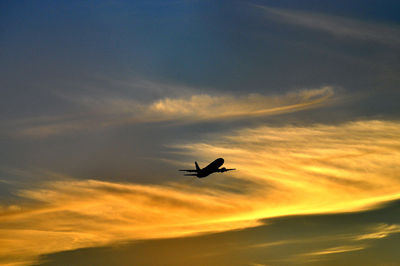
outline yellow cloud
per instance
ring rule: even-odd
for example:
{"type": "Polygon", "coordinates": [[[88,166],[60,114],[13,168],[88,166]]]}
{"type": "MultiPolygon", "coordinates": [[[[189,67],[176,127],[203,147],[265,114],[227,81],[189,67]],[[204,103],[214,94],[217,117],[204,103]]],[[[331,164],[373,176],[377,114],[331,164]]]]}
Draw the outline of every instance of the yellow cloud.
{"type": "MultiPolygon", "coordinates": [[[[360,121],[336,125],[326,125],[266,127],[239,130],[228,136],[217,136],[201,143],[177,145],[184,154],[196,156],[202,164],[221,156],[225,158],[227,166],[238,169],[228,174],[216,174],[202,180],[190,179],[186,182],[152,185],[126,184],[91,180],[68,180],[46,183],[40,188],[23,190],[19,194],[25,201],[1,208],[0,225],[0,263],[27,263],[40,254],[84,247],[104,245],[118,241],[181,236],[213,231],[222,231],[259,225],[258,219],[295,214],[326,213],[363,210],[383,201],[400,198],[400,138],[400,123],[385,121],[360,121]]],[[[398,227],[386,226],[369,235],[364,235],[363,239],[373,238],[398,231],[398,227]]],[[[338,249],[323,252],[346,252],[338,249]]]]}
{"type": "Polygon", "coordinates": [[[209,120],[253,116],[260,116],[290,112],[315,107],[334,95],[332,87],[327,86],[319,89],[309,90],[305,90],[294,93],[290,93],[282,96],[265,96],[257,94],[253,94],[242,97],[235,97],[227,95],[223,96],[212,96],[205,94],[193,95],[189,98],[174,98],[176,99],[167,98],[159,100],[144,108],[146,120],[165,120],[176,119],[201,120],[209,120]]]}
{"type": "Polygon", "coordinates": [[[362,245],[348,245],[346,246],[339,246],[326,249],[319,251],[314,252],[305,254],[307,256],[316,256],[332,254],[348,252],[356,251],[361,250],[366,248],[366,246],[362,245]]]}
{"type": "Polygon", "coordinates": [[[79,181],[75,180],[51,182],[39,189],[21,191],[19,195],[36,203],[16,205],[2,208],[0,236],[0,263],[18,262],[27,263],[36,255],[52,252],[107,244],[111,242],[132,239],[171,237],[214,231],[221,231],[258,225],[258,221],[241,218],[241,214],[249,208],[249,204],[244,195],[208,195],[191,191],[184,191],[167,185],[159,186],[114,183],[91,180],[79,181]],[[231,200],[236,200],[238,204],[232,204],[231,200]]]}
{"type": "Polygon", "coordinates": [[[215,120],[239,118],[244,117],[265,116],[291,112],[318,107],[334,96],[334,89],[329,86],[318,89],[302,90],[283,95],[269,96],[254,94],[240,97],[236,97],[228,94],[224,95],[194,94],[184,97],[159,99],[147,104],[139,103],[133,99],[125,98],[93,98],[77,97],[76,103],[90,110],[86,115],[82,113],[58,116],[40,117],[20,121],[18,135],[36,137],[46,137],[52,135],[69,133],[134,123],[145,123],[165,121],[179,121],[189,123],[205,120],[215,120]]]}
{"type": "Polygon", "coordinates": [[[372,232],[361,235],[356,237],[355,240],[360,240],[375,239],[379,239],[384,238],[392,234],[399,233],[400,233],[400,225],[396,224],[389,225],[387,224],[380,224],[371,229],[372,232]]]}

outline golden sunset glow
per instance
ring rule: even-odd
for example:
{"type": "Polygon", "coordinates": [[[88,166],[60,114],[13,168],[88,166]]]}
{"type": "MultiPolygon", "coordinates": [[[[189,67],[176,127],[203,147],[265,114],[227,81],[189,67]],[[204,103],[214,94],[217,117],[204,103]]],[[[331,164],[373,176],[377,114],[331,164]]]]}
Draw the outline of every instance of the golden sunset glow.
{"type": "MultiPolygon", "coordinates": [[[[400,182],[398,178],[400,154],[400,124],[396,122],[380,121],[358,121],[335,126],[317,125],[298,127],[261,127],[254,129],[242,129],[224,137],[217,136],[205,143],[178,145],[183,153],[212,158],[224,153],[228,162],[239,170],[230,176],[216,176],[208,181],[211,186],[202,185],[202,181],[194,183],[168,183],[160,185],[145,185],[87,180],[68,180],[45,183],[38,189],[20,191],[19,196],[34,202],[27,205],[22,201],[19,205],[3,206],[1,221],[3,263],[18,257],[25,262],[40,254],[83,247],[97,246],[124,240],[172,237],[258,226],[258,219],[294,214],[321,213],[363,210],[383,201],[399,198],[400,182]],[[243,186],[234,192],[229,185],[237,187],[240,180],[243,186]]],[[[381,233],[371,233],[359,238],[383,237],[399,227],[390,227],[379,228],[381,233]]],[[[334,248],[313,254],[344,252],[342,248],[334,248]]]]}
{"type": "Polygon", "coordinates": [[[0,265],[15,266],[128,266],[251,266],[325,266],[348,265],[355,266],[400,265],[400,78],[400,4],[393,0],[369,1],[271,1],[156,0],[136,1],[123,0],[71,1],[6,1],[1,2],[0,31],[0,265]]]}

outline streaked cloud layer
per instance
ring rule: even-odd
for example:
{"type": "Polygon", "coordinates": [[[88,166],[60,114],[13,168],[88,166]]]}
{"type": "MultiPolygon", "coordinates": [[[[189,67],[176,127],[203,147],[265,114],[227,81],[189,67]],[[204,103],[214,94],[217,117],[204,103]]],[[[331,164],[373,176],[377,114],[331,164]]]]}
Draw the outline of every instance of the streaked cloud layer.
{"type": "Polygon", "coordinates": [[[304,109],[313,108],[329,99],[334,95],[334,91],[332,87],[324,87],[320,89],[307,90],[291,93],[281,96],[270,97],[257,94],[253,94],[243,97],[222,96],[212,97],[208,95],[194,95],[187,99],[183,98],[179,99],[172,99],[168,98],[157,101],[148,107],[149,118],[153,117],[156,119],[175,119],[214,120],[229,118],[233,118],[253,116],[263,116],[288,112],[292,112],[304,109]]]}
{"type": "Polygon", "coordinates": [[[400,221],[397,215],[400,204],[400,141],[399,77],[400,5],[396,0],[380,1],[253,1],[177,1],[173,0],[127,1],[100,1],[81,3],[75,1],[29,2],[4,1],[0,5],[6,16],[1,16],[0,89],[0,243],[0,264],[23,264],[42,263],[56,252],[65,254],[65,264],[98,265],[133,264],[208,265],[285,265],[302,262],[312,265],[356,265],[399,264],[400,221]],[[225,166],[238,170],[201,179],[184,176],[176,170],[194,167],[195,160],[203,167],[219,156],[225,159],[225,166]],[[139,249],[125,257],[119,253],[101,254],[104,250],[118,249],[127,242],[139,249]],[[81,248],[95,250],[95,263],[87,262],[81,248]],[[188,244],[200,238],[201,245],[191,248],[188,244]],[[161,243],[176,243],[164,250],[161,243]],[[394,199],[395,205],[382,203],[394,199]]]}
{"type": "Polygon", "coordinates": [[[400,44],[400,28],[396,25],[373,23],[371,23],[355,19],[336,16],[320,13],[311,12],[261,6],[256,6],[265,12],[267,18],[275,21],[321,31],[340,37],[363,40],[373,41],[396,46],[396,45],[400,44]]]}
{"type": "Polygon", "coordinates": [[[318,89],[301,90],[281,95],[274,95],[270,96],[258,94],[251,94],[243,96],[235,96],[228,94],[215,95],[195,93],[195,94],[183,90],[179,93],[189,96],[177,97],[165,97],[146,104],[128,97],[111,97],[107,96],[93,97],[82,95],[66,98],[86,111],[82,112],[54,116],[36,117],[20,121],[16,126],[17,135],[22,136],[41,137],[89,130],[134,123],[146,123],[168,121],[178,121],[188,123],[203,121],[272,115],[319,107],[323,104],[327,104],[334,96],[334,87],[326,86],[318,89]]]}
{"type": "MultiPolygon", "coordinates": [[[[200,156],[202,164],[223,153],[229,165],[239,169],[231,175],[213,175],[204,182],[190,179],[186,182],[166,183],[158,185],[146,185],[88,180],[67,180],[44,183],[41,187],[19,191],[21,202],[10,206],[3,205],[0,219],[2,239],[1,263],[27,263],[41,254],[84,247],[98,246],[126,240],[158,238],[181,236],[213,231],[222,231],[259,225],[258,219],[295,214],[324,213],[347,211],[356,211],[371,207],[380,202],[399,198],[400,184],[399,173],[400,147],[400,126],[398,122],[368,120],[335,125],[323,125],[271,127],[264,126],[252,129],[243,129],[224,136],[215,136],[203,143],[174,145],[184,154],[200,156]],[[235,182],[241,182],[240,186],[228,186],[235,182]]],[[[398,225],[380,225],[361,236],[353,237],[354,241],[383,237],[398,231],[398,225]]],[[[313,256],[362,249],[363,245],[346,245],[314,252],[313,256]]]]}
{"type": "Polygon", "coordinates": [[[400,238],[400,233],[393,232],[380,239],[368,239],[358,240],[359,236],[398,226],[399,218],[392,214],[398,212],[400,204],[398,200],[371,210],[353,213],[343,213],[323,215],[299,215],[269,219],[262,225],[254,228],[181,238],[140,241],[134,241],[119,246],[90,248],[52,254],[43,257],[40,265],[55,266],[71,261],[79,261],[80,265],[125,265],[126,261],[141,265],[152,265],[161,262],[168,265],[244,265],[308,265],[312,266],[329,265],[338,265],[344,261],[351,266],[360,264],[371,266],[382,264],[389,265],[395,265],[399,258],[395,244],[400,238]],[[150,255],[157,253],[157,257],[150,255]]]}
{"type": "MultiPolygon", "coordinates": [[[[247,179],[262,185],[268,185],[288,192],[291,201],[298,196],[306,203],[308,211],[321,206],[321,211],[328,211],[327,206],[338,208],[357,209],[369,201],[373,202],[381,197],[397,198],[399,189],[399,142],[397,137],[400,129],[397,122],[377,121],[360,121],[337,125],[317,125],[306,127],[289,126],[285,127],[263,127],[240,130],[234,135],[223,137],[219,141],[185,145],[181,147],[193,151],[193,155],[202,154],[206,157],[223,153],[229,162],[240,170],[240,178],[247,179]]],[[[264,187],[259,193],[265,193],[264,187]]],[[[285,197],[277,197],[284,201],[285,197]]],[[[297,206],[298,211],[303,208],[297,206]]]]}

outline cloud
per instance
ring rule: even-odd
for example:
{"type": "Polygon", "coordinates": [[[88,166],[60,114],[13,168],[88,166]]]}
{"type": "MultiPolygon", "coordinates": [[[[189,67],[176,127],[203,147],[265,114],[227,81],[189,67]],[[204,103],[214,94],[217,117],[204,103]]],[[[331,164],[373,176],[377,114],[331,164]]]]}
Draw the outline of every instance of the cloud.
{"type": "MultiPolygon", "coordinates": [[[[240,130],[233,134],[195,144],[178,145],[181,149],[186,149],[191,156],[202,156],[210,158],[223,156],[230,165],[240,170],[240,177],[263,185],[268,184],[290,194],[290,201],[297,197],[308,202],[306,207],[310,210],[311,206],[327,211],[327,206],[343,208],[356,209],[368,202],[373,202],[381,197],[395,198],[399,195],[398,190],[400,183],[398,176],[399,168],[398,161],[400,157],[399,142],[397,137],[400,133],[400,128],[398,122],[378,121],[360,121],[336,125],[324,125],[320,124],[302,127],[291,126],[281,127],[262,127],[240,130]],[[318,204],[314,201],[318,198],[318,204]]],[[[281,197],[282,201],[287,197],[281,197]]]]}
{"type": "Polygon", "coordinates": [[[322,256],[339,253],[349,252],[356,251],[368,248],[372,243],[366,241],[385,238],[393,234],[400,233],[400,226],[396,224],[390,224],[392,225],[382,223],[374,226],[368,227],[367,230],[369,232],[360,233],[356,235],[349,235],[345,236],[337,235],[330,236],[331,240],[342,241],[347,240],[347,245],[341,245],[320,250],[302,254],[304,256],[322,256]]]}
{"type": "MultiPolygon", "coordinates": [[[[400,198],[399,160],[400,156],[400,122],[372,120],[333,125],[287,126],[250,128],[215,136],[198,143],[173,145],[187,158],[187,163],[176,162],[177,168],[192,162],[189,157],[196,157],[202,165],[217,157],[225,157],[227,167],[234,167],[238,170],[222,175],[214,175],[204,180],[192,179],[183,179],[174,183],[155,185],[67,179],[47,182],[38,187],[19,191],[21,202],[2,206],[0,219],[1,237],[0,263],[20,262],[25,264],[41,254],[84,247],[97,246],[128,240],[184,236],[206,232],[223,231],[260,225],[259,219],[297,214],[328,213],[363,210],[383,201],[400,198]],[[230,188],[237,180],[241,185],[230,188]]],[[[353,240],[377,238],[398,231],[398,226],[386,225],[360,236],[352,236],[353,240]]],[[[334,253],[344,249],[322,251],[334,253]]]]}
{"type": "Polygon", "coordinates": [[[203,121],[216,121],[224,119],[235,119],[247,117],[267,116],[319,107],[334,96],[334,87],[327,86],[318,89],[302,90],[276,96],[268,96],[257,94],[252,94],[245,96],[237,97],[228,94],[220,95],[181,93],[186,96],[173,98],[165,97],[146,104],[127,97],[89,97],[80,95],[76,97],[68,97],[68,100],[79,106],[86,111],[59,116],[46,116],[22,120],[17,126],[17,135],[21,136],[40,137],[84,131],[126,124],[139,123],[149,123],[171,121],[177,121],[188,123],[203,121]]]}
{"type": "Polygon", "coordinates": [[[366,246],[360,245],[349,245],[345,246],[339,246],[326,249],[309,253],[303,255],[312,256],[316,256],[333,254],[340,253],[356,251],[361,250],[366,248],[366,246]]]}
{"type": "Polygon", "coordinates": [[[371,228],[369,233],[363,234],[356,237],[355,240],[362,240],[375,239],[379,239],[387,237],[392,234],[399,233],[400,233],[400,225],[396,224],[389,225],[387,224],[380,224],[371,228]]]}
{"type": "Polygon", "coordinates": [[[253,94],[243,97],[224,96],[194,95],[189,98],[172,99],[166,98],[155,102],[148,106],[146,111],[148,119],[165,120],[175,119],[212,120],[218,120],[222,119],[255,116],[263,116],[296,111],[311,108],[322,103],[334,95],[333,88],[327,86],[319,89],[311,90],[305,90],[294,93],[289,93],[282,96],[276,96],[270,97],[257,94],[253,94]]]}
{"type": "Polygon", "coordinates": [[[213,195],[205,193],[199,193],[193,190],[185,191],[166,185],[162,186],[130,184],[123,184],[90,180],[79,181],[75,180],[49,182],[40,188],[21,191],[18,195],[32,203],[2,207],[0,220],[1,228],[1,240],[0,263],[8,263],[20,260],[22,264],[31,261],[34,256],[41,254],[84,247],[103,245],[125,240],[173,237],[204,232],[222,231],[253,226],[261,223],[242,216],[251,206],[249,202],[244,195],[221,192],[213,195]]]}
{"type": "Polygon", "coordinates": [[[338,37],[349,38],[353,39],[373,41],[386,44],[395,45],[400,44],[400,28],[395,26],[376,23],[371,23],[358,20],[312,12],[300,11],[288,9],[273,8],[262,6],[256,6],[265,12],[266,18],[282,23],[303,27],[328,33],[338,37]]]}

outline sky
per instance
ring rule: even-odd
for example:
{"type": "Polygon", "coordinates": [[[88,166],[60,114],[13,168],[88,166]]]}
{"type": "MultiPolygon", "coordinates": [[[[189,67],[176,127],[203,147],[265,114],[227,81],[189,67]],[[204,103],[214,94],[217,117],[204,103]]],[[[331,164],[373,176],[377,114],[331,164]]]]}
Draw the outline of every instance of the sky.
{"type": "Polygon", "coordinates": [[[388,0],[291,0],[213,1],[209,0],[95,1],[1,1],[0,7],[0,265],[352,265],[399,265],[400,257],[396,249],[400,244],[400,2],[388,0]],[[192,169],[196,160],[202,168],[220,156],[225,159],[225,167],[237,170],[200,179],[181,175],[178,169],[192,169]]]}

